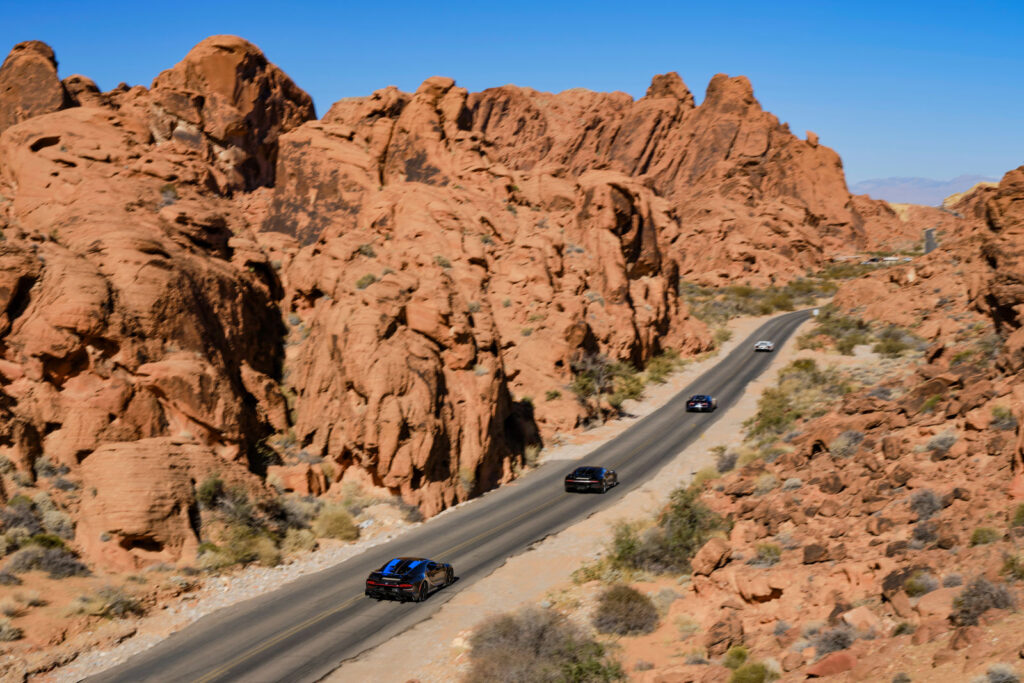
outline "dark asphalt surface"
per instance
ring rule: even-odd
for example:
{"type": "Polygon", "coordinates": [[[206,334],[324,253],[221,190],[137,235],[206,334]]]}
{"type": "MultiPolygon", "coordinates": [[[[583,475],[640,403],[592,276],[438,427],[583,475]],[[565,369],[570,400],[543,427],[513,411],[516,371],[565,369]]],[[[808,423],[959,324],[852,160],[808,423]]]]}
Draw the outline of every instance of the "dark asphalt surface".
{"type": "Polygon", "coordinates": [[[768,368],[774,354],[752,352],[753,343],[759,339],[774,340],[778,349],[811,314],[806,310],[774,317],[671,400],[667,404],[579,462],[613,467],[618,473],[621,484],[604,495],[564,493],[562,477],[577,463],[563,461],[546,464],[507,485],[331,568],[290,583],[273,592],[213,613],[121,665],[89,679],[97,682],[184,681],[298,682],[319,680],[344,661],[399,634],[429,616],[457,592],[493,571],[512,555],[608,505],[649,478],[696,438],[743,394],[748,383],[768,368]],[[423,556],[452,563],[458,578],[455,584],[434,594],[424,603],[378,602],[362,596],[366,575],[394,556],[423,556]],[[694,393],[708,393],[718,397],[718,411],[711,413],[685,413],[685,400],[694,393]]]}

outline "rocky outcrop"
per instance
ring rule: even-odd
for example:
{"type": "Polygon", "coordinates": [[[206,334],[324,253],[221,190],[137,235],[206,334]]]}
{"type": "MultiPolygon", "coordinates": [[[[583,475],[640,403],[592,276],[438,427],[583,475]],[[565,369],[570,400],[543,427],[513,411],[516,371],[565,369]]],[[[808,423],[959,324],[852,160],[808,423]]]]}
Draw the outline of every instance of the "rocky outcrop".
{"type": "Polygon", "coordinates": [[[47,45],[39,41],[28,41],[16,44],[0,68],[0,133],[11,126],[35,116],[61,110],[72,103],[57,74],[57,63],[53,50],[47,45]]]}

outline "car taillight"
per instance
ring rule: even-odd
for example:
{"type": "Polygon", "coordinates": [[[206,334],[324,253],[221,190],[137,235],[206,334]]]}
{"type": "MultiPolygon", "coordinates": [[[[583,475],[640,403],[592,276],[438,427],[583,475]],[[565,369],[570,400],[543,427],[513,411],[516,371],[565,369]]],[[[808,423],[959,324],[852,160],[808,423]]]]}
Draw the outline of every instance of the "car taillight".
{"type": "Polygon", "coordinates": [[[398,584],[397,587],[402,588],[411,588],[412,586],[411,584],[407,584],[403,583],[404,584],[398,584]]]}

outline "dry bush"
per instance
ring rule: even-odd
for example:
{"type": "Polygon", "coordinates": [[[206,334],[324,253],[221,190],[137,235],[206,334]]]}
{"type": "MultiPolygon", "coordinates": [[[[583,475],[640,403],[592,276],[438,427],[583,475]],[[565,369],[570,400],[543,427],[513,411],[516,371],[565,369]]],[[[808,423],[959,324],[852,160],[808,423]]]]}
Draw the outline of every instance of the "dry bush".
{"type": "Polygon", "coordinates": [[[315,534],[308,529],[303,529],[289,528],[281,545],[282,551],[288,555],[311,551],[317,547],[317,540],[315,534]]]}
{"type": "Polygon", "coordinates": [[[566,681],[604,681],[623,680],[625,676],[619,664],[607,658],[602,645],[591,638],[557,611],[528,608],[517,613],[499,615],[486,620],[474,632],[469,640],[470,649],[469,653],[470,669],[465,679],[474,683],[552,683],[566,681]]]}
{"type": "Polygon", "coordinates": [[[348,541],[356,540],[359,535],[359,530],[348,513],[343,507],[335,505],[326,505],[320,512],[312,524],[312,529],[317,538],[330,538],[348,541]]]}
{"type": "Polygon", "coordinates": [[[917,515],[919,521],[927,520],[937,512],[943,509],[942,501],[936,493],[930,489],[926,489],[914,493],[911,498],[910,505],[911,510],[917,515]]]}
{"type": "Polygon", "coordinates": [[[650,598],[629,586],[623,585],[616,585],[610,587],[601,594],[593,619],[594,626],[599,632],[620,635],[626,635],[651,632],[656,628],[658,621],[657,609],[650,598]]]}
{"type": "Polygon", "coordinates": [[[980,616],[990,609],[1012,609],[1015,603],[1012,596],[1005,586],[998,584],[994,584],[982,577],[977,577],[968,584],[964,589],[954,600],[953,604],[954,612],[950,615],[953,622],[960,626],[970,626],[977,625],[980,616]]]}
{"type": "Polygon", "coordinates": [[[38,546],[30,546],[16,552],[7,563],[5,570],[14,573],[21,573],[34,570],[44,571],[48,573],[49,577],[55,579],[86,575],[90,573],[87,567],[70,551],[62,547],[56,547],[46,548],[38,546]]]}
{"type": "Polygon", "coordinates": [[[71,607],[73,613],[110,618],[122,618],[132,615],[142,615],[144,611],[139,601],[136,597],[120,588],[112,586],[104,586],[91,595],[78,597],[71,607]]]}
{"type": "Polygon", "coordinates": [[[22,629],[16,627],[6,618],[0,618],[0,642],[8,642],[21,639],[24,635],[22,629]]]}
{"type": "Polygon", "coordinates": [[[852,629],[847,626],[839,626],[820,633],[815,639],[813,644],[816,657],[820,658],[827,654],[849,648],[853,643],[855,639],[855,635],[852,629]]]}

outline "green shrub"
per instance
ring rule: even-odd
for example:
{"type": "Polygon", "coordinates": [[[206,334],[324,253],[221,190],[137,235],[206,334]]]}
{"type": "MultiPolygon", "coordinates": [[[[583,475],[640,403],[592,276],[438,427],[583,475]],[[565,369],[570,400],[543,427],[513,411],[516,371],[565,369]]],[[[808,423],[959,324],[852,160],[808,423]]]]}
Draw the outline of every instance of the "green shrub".
{"type": "Polygon", "coordinates": [[[1015,555],[1005,555],[1004,562],[1001,571],[1006,576],[1015,581],[1024,580],[1024,557],[1019,554],[1015,555]]]}
{"type": "Polygon", "coordinates": [[[978,527],[971,533],[970,546],[985,545],[1001,540],[1002,534],[994,528],[988,527],[978,527]]]}
{"type": "Polygon", "coordinates": [[[762,662],[751,662],[744,665],[734,671],[729,679],[729,683],[767,683],[776,679],[779,675],[762,662]]]}
{"type": "Polygon", "coordinates": [[[372,245],[368,243],[366,243],[359,245],[357,252],[363,256],[370,257],[375,257],[376,255],[375,251],[372,245]]]}
{"type": "Polygon", "coordinates": [[[994,406],[991,411],[993,419],[992,428],[1004,431],[1014,431],[1017,427],[1017,421],[1011,410],[1004,406],[994,406]]]}
{"type": "Polygon", "coordinates": [[[722,665],[734,671],[747,662],[749,651],[745,646],[739,645],[730,648],[723,657],[722,665]]]}
{"type": "Polygon", "coordinates": [[[469,671],[466,679],[475,683],[536,682],[540,683],[618,681],[626,678],[618,663],[607,657],[603,646],[586,635],[582,630],[556,611],[528,608],[517,613],[501,615],[487,619],[476,629],[469,639],[469,671]]]}
{"type": "Polygon", "coordinates": [[[930,413],[934,411],[943,398],[941,395],[934,395],[927,398],[921,405],[920,412],[925,413],[930,413]]]}
{"type": "Polygon", "coordinates": [[[312,529],[318,538],[330,538],[348,541],[352,541],[358,538],[359,530],[348,513],[343,507],[334,505],[326,505],[312,523],[312,529]]]}
{"type": "Polygon", "coordinates": [[[551,401],[559,399],[561,396],[561,392],[557,390],[549,390],[545,392],[545,401],[551,401]]]}
{"type": "Polygon", "coordinates": [[[938,583],[932,575],[923,571],[916,571],[904,582],[903,589],[909,597],[918,597],[938,589],[938,583]]]}
{"type": "Polygon", "coordinates": [[[725,521],[699,501],[699,489],[694,487],[676,489],[671,496],[670,503],[658,518],[656,525],[642,530],[638,525],[619,524],[615,528],[608,556],[609,561],[614,568],[630,570],[644,570],[659,573],[674,571],[689,571],[691,559],[713,533],[728,528],[725,521]]]}
{"type": "Polygon", "coordinates": [[[656,628],[658,621],[657,610],[650,598],[629,586],[623,585],[614,585],[605,590],[599,598],[593,619],[594,626],[599,632],[620,635],[626,635],[651,632],[656,628]]]}
{"type": "Polygon", "coordinates": [[[778,544],[770,543],[759,543],[756,547],[756,555],[754,559],[750,561],[750,564],[761,566],[772,566],[778,563],[781,558],[781,548],[778,544]]]}
{"type": "Polygon", "coordinates": [[[950,617],[954,624],[961,626],[970,626],[977,625],[980,616],[990,609],[1011,609],[1014,605],[1013,599],[1006,587],[1000,584],[994,584],[981,577],[977,577],[967,585],[961,593],[954,599],[953,606],[954,610],[950,617]]]}
{"type": "Polygon", "coordinates": [[[1012,515],[1011,520],[1011,527],[1024,527],[1024,503],[1020,503],[1015,509],[1012,515]]]}
{"type": "Polygon", "coordinates": [[[648,362],[645,371],[647,381],[660,384],[665,382],[668,375],[672,373],[680,364],[679,354],[671,350],[667,350],[660,355],[652,357],[648,362]]]}
{"type": "Polygon", "coordinates": [[[205,479],[196,490],[196,500],[201,507],[208,509],[213,509],[224,495],[224,483],[217,474],[213,474],[205,479]]]}
{"type": "Polygon", "coordinates": [[[361,290],[365,289],[377,281],[377,277],[372,274],[365,274],[356,281],[356,287],[361,290]]]}
{"type": "Polygon", "coordinates": [[[716,329],[713,335],[713,340],[716,348],[731,340],[733,333],[730,329],[723,327],[716,329]]]}
{"type": "Polygon", "coordinates": [[[441,267],[445,269],[450,269],[452,265],[449,259],[441,255],[436,255],[434,258],[434,262],[441,267]]]}

